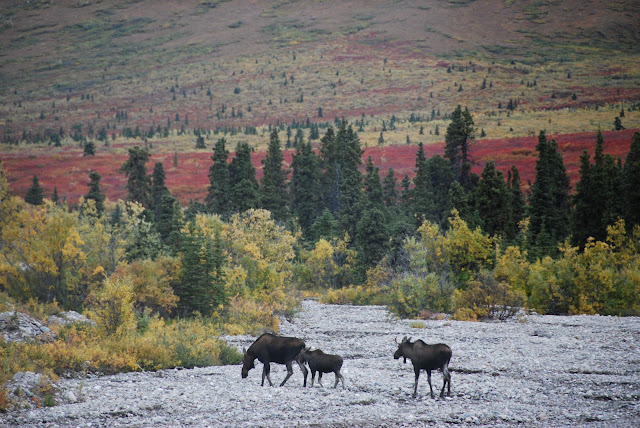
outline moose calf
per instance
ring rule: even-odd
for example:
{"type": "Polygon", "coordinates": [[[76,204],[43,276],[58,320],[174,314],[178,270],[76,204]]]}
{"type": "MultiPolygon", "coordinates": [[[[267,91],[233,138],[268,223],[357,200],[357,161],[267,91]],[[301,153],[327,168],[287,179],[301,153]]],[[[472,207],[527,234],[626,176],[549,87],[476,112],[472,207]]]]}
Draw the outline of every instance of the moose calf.
{"type": "MultiPolygon", "coordinates": [[[[342,381],[342,385],[344,389],[344,379],[340,371],[343,364],[343,358],[338,355],[325,354],[322,350],[318,349],[313,351],[306,347],[299,355],[298,360],[302,363],[307,363],[312,374],[312,379],[311,386],[313,387],[316,372],[319,372],[318,381],[322,387],[321,379],[323,374],[333,372],[335,375],[335,381],[334,388],[336,388],[339,381],[342,381]]],[[[306,384],[306,373],[305,375],[305,386],[306,384]]]]}

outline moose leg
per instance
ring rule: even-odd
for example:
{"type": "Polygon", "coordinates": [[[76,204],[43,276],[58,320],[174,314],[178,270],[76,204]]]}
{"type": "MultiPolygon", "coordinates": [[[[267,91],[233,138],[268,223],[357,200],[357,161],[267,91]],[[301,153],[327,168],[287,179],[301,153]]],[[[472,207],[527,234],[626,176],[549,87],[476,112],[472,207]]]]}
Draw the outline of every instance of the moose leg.
{"type": "Polygon", "coordinates": [[[262,381],[261,386],[264,386],[264,382],[265,378],[266,377],[271,387],[272,386],[273,386],[272,382],[270,378],[270,364],[271,363],[267,362],[263,364],[262,381]]]}
{"type": "Polygon", "coordinates": [[[304,363],[303,363],[298,360],[296,360],[300,368],[303,373],[304,377],[304,382],[303,386],[306,387],[307,383],[308,370],[307,369],[304,363]]]}
{"type": "Polygon", "coordinates": [[[292,376],[293,372],[292,365],[292,361],[290,361],[286,363],[287,373],[287,375],[280,385],[281,386],[283,386],[290,377],[292,376]]]}
{"type": "Polygon", "coordinates": [[[313,387],[316,373],[316,371],[312,369],[312,380],[311,387],[313,387]]]}
{"type": "Polygon", "coordinates": [[[447,385],[448,389],[447,396],[451,396],[450,387],[451,389],[451,375],[448,369],[447,365],[445,365],[442,370],[443,376],[443,386],[441,391],[440,396],[442,399],[444,397],[444,393],[445,385],[447,385]]]}
{"type": "Polygon", "coordinates": [[[320,371],[317,373],[319,374],[318,377],[318,383],[319,383],[322,388],[323,386],[321,382],[321,380],[323,373],[324,372],[320,371]]]}
{"type": "Polygon", "coordinates": [[[428,377],[428,381],[430,388],[430,394],[432,399],[435,398],[432,386],[431,377],[431,370],[426,370],[428,377]]]}
{"type": "Polygon", "coordinates": [[[415,380],[413,397],[416,397],[417,393],[418,382],[420,373],[420,368],[414,366],[415,380]]]}
{"type": "Polygon", "coordinates": [[[344,390],[344,379],[339,370],[335,372],[335,381],[334,388],[337,388],[337,386],[340,380],[342,381],[342,385],[344,390]]]}

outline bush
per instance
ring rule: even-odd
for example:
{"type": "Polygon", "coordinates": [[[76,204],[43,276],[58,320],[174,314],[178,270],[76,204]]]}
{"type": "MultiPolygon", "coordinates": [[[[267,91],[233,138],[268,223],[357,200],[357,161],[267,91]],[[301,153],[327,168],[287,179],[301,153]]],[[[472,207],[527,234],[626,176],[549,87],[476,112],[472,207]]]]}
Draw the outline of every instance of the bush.
{"type": "Polygon", "coordinates": [[[505,282],[498,282],[491,273],[484,271],[478,274],[477,279],[469,282],[466,290],[456,290],[453,295],[453,302],[456,309],[457,320],[463,317],[469,317],[470,319],[485,318],[505,320],[516,315],[525,302],[525,296],[523,292],[519,290],[514,290],[510,285],[505,282]]]}

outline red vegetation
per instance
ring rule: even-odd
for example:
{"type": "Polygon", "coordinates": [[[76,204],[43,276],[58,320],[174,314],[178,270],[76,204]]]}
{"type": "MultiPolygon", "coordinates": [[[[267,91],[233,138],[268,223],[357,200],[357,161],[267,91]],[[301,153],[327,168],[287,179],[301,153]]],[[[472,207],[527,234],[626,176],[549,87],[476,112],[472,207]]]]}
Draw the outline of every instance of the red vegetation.
{"type": "MultiPolygon", "coordinates": [[[[3,154],[4,166],[12,191],[23,198],[35,173],[38,177],[47,197],[51,196],[55,185],[60,196],[72,203],[88,192],[89,172],[96,171],[102,176],[100,184],[103,192],[112,200],[126,199],[126,177],[118,170],[127,159],[127,155],[100,154],[84,157],[80,149],[71,148],[62,153],[49,155],[43,154],[38,157],[21,154],[3,154]]],[[[473,171],[479,175],[487,161],[493,161],[498,169],[505,173],[513,164],[519,169],[524,190],[527,190],[535,178],[536,151],[537,137],[517,137],[519,138],[479,140],[472,147],[470,152],[474,162],[473,171]]],[[[178,164],[175,168],[173,154],[152,155],[147,167],[150,174],[156,162],[162,162],[166,173],[166,186],[185,205],[191,200],[203,199],[207,192],[209,168],[212,164],[211,153],[182,153],[177,155],[178,164]]],[[[364,152],[362,170],[368,156],[372,157],[373,162],[379,167],[381,176],[385,176],[389,168],[393,168],[399,183],[406,173],[413,178],[417,147],[413,145],[366,148],[364,152]]],[[[586,150],[593,156],[596,136],[595,132],[570,134],[548,135],[548,139],[556,139],[573,186],[578,179],[580,155],[586,150]]],[[[605,152],[625,161],[634,133],[640,130],[603,131],[605,152]]],[[[443,154],[444,142],[423,147],[427,158],[443,154]]],[[[262,175],[262,163],[266,152],[258,152],[252,156],[259,180],[262,175]]],[[[285,151],[284,156],[286,166],[291,164],[293,151],[285,151]]]]}

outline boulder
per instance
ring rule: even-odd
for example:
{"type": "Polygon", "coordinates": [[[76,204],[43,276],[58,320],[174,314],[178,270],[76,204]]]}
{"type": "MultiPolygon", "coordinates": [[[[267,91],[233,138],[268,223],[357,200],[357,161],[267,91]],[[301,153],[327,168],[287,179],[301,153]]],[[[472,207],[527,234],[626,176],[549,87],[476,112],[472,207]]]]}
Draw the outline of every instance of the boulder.
{"type": "Polygon", "coordinates": [[[50,342],[56,340],[56,334],[47,327],[29,315],[21,312],[13,311],[0,313],[0,336],[3,336],[5,341],[10,342],[26,342],[33,341],[50,342]]]}

